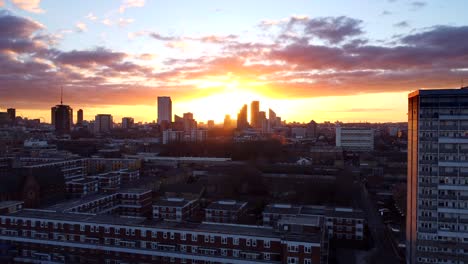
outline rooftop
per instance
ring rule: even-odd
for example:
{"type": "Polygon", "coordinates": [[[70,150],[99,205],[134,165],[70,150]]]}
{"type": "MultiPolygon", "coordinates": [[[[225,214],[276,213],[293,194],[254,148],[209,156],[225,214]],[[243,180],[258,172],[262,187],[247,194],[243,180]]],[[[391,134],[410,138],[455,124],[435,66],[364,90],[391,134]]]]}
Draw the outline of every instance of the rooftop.
{"type": "Polygon", "coordinates": [[[162,199],[153,203],[153,206],[157,206],[174,207],[183,207],[187,205],[196,201],[197,200],[186,200],[183,198],[164,198],[166,199],[162,199]]]}
{"type": "Polygon", "coordinates": [[[220,210],[233,211],[237,211],[241,209],[247,205],[247,202],[240,202],[232,200],[222,200],[224,201],[219,201],[211,203],[206,209],[213,210],[220,210]]]}
{"type": "Polygon", "coordinates": [[[410,93],[409,92],[408,98],[411,98],[417,96],[429,96],[434,95],[438,96],[445,95],[451,96],[458,95],[468,95],[468,87],[461,87],[463,88],[455,89],[422,89],[414,91],[410,93]]]}

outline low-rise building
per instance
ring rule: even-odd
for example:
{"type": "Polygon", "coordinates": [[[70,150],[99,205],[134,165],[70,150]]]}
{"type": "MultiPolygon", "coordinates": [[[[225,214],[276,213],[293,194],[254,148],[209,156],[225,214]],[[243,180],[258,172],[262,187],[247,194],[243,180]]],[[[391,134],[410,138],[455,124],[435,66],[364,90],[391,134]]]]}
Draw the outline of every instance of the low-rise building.
{"type": "Polygon", "coordinates": [[[86,179],[80,179],[66,182],[67,194],[71,197],[83,197],[87,195],[97,193],[99,190],[99,181],[94,179],[88,178],[84,178],[86,179]]]}
{"type": "Polygon", "coordinates": [[[228,223],[237,223],[237,222],[241,215],[245,213],[247,202],[240,202],[232,200],[226,200],[222,201],[212,202],[205,210],[205,221],[211,222],[228,223]]]}
{"type": "Polygon", "coordinates": [[[199,207],[198,200],[187,200],[183,198],[178,198],[172,197],[174,198],[165,198],[153,203],[153,218],[156,219],[172,220],[177,221],[183,221],[189,219],[199,207]]]}
{"type": "Polygon", "coordinates": [[[335,132],[336,130],[336,146],[341,147],[345,150],[358,151],[370,151],[374,150],[374,130],[369,128],[353,127],[345,127],[337,126],[335,132]]]}

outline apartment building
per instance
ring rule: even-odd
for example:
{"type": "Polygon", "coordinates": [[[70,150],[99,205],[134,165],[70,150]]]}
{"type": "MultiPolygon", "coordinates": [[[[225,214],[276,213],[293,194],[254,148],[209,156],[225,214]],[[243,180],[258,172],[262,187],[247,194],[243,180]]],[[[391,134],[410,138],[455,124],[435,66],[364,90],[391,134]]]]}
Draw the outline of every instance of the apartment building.
{"type": "Polygon", "coordinates": [[[213,223],[183,223],[172,221],[149,221],[145,218],[131,217],[114,217],[106,215],[96,215],[56,212],[44,210],[22,210],[11,214],[0,215],[0,242],[6,247],[11,247],[15,252],[13,260],[17,263],[45,262],[62,263],[205,263],[278,263],[296,264],[327,263],[328,253],[328,245],[322,219],[318,217],[305,220],[297,218],[282,222],[278,229],[268,227],[213,223]]]}
{"type": "Polygon", "coordinates": [[[279,204],[270,204],[265,207],[263,214],[263,224],[267,226],[276,226],[283,219],[290,219],[296,217],[319,217],[324,219],[328,237],[342,240],[364,240],[365,217],[364,212],[360,210],[350,208],[330,207],[322,206],[279,204]]]}
{"type": "Polygon", "coordinates": [[[239,220],[240,216],[244,214],[247,207],[247,202],[240,202],[232,200],[226,200],[224,201],[217,201],[210,204],[205,210],[205,221],[209,222],[230,223],[235,223],[239,220]]]}
{"type": "Polygon", "coordinates": [[[407,263],[468,263],[468,133],[468,88],[461,89],[419,90],[409,94],[408,105],[408,156],[406,234],[406,251],[407,263]]]}
{"type": "Polygon", "coordinates": [[[184,221],[189,219],[199,209],[199,205],[198,200],[187,200],[183,198],[177,198],[164,198],[160,200],[153,203],[153,218],[156,219],[172,220],[177,221],[184,221]]]}
{"type": "Polygon", "coordinates": [[[80,179],[72,181],[66,182],[67,194],[71,197],[83,197],[92,194],[97,193],[99,190],[99,181],[94,179],[88,178],[84,179],[80,179]]]}

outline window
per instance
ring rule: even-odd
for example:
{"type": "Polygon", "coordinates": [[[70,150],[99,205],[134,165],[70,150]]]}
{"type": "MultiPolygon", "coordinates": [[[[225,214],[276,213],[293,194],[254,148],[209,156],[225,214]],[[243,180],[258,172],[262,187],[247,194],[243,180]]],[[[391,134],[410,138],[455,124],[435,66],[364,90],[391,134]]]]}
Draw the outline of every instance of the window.
{"type": "Polygon", "coordinates": [[[298,252],[298,246],[296,245],[288,245],[288,252],[298,252]]]}
{"type": "Polygon", "coordinates": [[[305,246],[304,249],[304,253],[311,253],[311,246],[305,246]]]}
{"type": "Polygon", "coordinates": [[[197,240],[197,234],[192,234],[191,237],[193,242],[196,242],[197,240]]]}
{"type": "Polygon", "coordinates": [[[252,240],[248,239],[246,241],[246,246],[251,246],[251,241],[252,240]]]}
{"type": "Polygon", "coordinates": [[[90,226],[90,232],[94,232],[95,229],[94,226],[90,226]]]}
{"type": "Polygon", "coordinates": [[[155,238],[157,237],[157,232],[156,231],[152,231],[152,237],[155,238]]]}
{"type": "Polygon", "coordinates": [[[270,253],[264,253],[264,259],[266,260],[270,260],[270,253]]]}
{"type": "Polygon", "coordinates": [[[227,249],[221,249],[221,252],[222,256],[227,256],[227,249]]]}
{"type": "Polygon", "coordinates": [[[180,248],[181,251],[184,252],[186,251],[186,245],[181,245],[180,248]]]}
{"type": "Polygon", "coordinates": [[[186,233],[181,233],[181,240],[186,240],[186,233]]]}
{"type": "Polygon", "coordinates": [[[222,244],[227,244],[227,237],[221,237],[221,240],[222,244]]]}
{"type": "Polygon", "coordinates": [[[234,238],[233,241],[234,246],[235,245],[239,245],[239,238],[234,238]]]}
{"type": "Polygon", "coordinates": [[[312,264],[312,263],[311,259],[304,259],[304,264],[312,264]]]}
{"type": "Polygon", "coordinates": [[[209,236],[207,235],[204,236],[204,240],[207,244],[209,241],[209,236]]]}
{"type": "Polygon", "coordinates": [[[105,227],[105,233],[109,233],[110,231],[111,230],[107,227],[105,227]]]}
{"type": "Polygon", "coordinates": [[[292,257],[288,257],[287,262],[289,264],[298,264],[298,258],[292,257]]]}
{"type": "Polygon", "coordinates": [[[126,235],[130,235],[130,230],[128,229],[126,229],[126,235]]]}
{"type": "Polygon", "coordinates": [[[170,239],[174,239],[175,236],[173,232],[171,232],[170,235],[170,239]]]}
{"type": "Polygon", "coordinates": [[[256,247],[257,243],[257,240],[253,239],[255,240],[252,240],[252,246],[255,247],[256,247]]]}
{"type": "Polygon", "coordinates": [[[271,245],[269,240],[265,240],[264,243],[264,247],[266,248],[270,248],[271,245]]]}
{"type": "Polygon", "coordinates": [[[114,231],[115,234],[120,234],[120,229],[119,228],[115,228],[114,231]]]}
{"type": "Polygon", "coordinates": [[[85,230],[85,226],[84,225],[80,225],[80,231],[84,232],[85,230]]]}
{"type": "Polygon", "coordinates": [[[233,250],[233,256],[235,257],[239,257],[239,250],[233,250]]]}
{"type": "Polygon", "coordinates": [[[210,236],[210,242],[213,243],[215,242],[215,237],[214,236],[210,236]]]}
{"type": "Polygon", "coordinates": [[[167,232],[163,232],[163,238],[166,239],[167,239],[167,232]]]}

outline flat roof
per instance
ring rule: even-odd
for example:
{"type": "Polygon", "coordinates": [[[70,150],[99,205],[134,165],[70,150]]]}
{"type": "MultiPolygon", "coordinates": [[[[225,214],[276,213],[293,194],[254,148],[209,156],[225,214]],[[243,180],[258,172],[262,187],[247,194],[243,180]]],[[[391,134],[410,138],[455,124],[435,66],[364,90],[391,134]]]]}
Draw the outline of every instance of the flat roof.
{"type": "Polygon", "coordinates": [[[157,201],[153,203],[153,206],[157,206],[176,207],[183,207],[197,200],[186,200],[182,198],[166,198],[157,201]]]}
{"type": "Polygon", "coordinates": [[[449,96],[458,95],[468,95],[468,87],[462,87],[464,88],[438,89],[420,89],[412,92],[408,94],[408,98],[411,98],[417,96],[422,96],[439,95],[437,96],[444,95],[451,95],[449,96]]]}
{"type": "Polygon", "coordinates": [[[217,201],[210,204],[206,209],[213,210],[226,210],[235,211],[239,210],[247,204],[247,202],[240,202],[232,200],[226,200],[222,201],[217,201]]]}
{"type": "Polygon", "coordinates": [[[25,203],[23,201],[9,200],[8,201],[4,201],[0,202],[0,208],[5,208],[16,205],[25,203]]]}
{"type": "Polygon", "coordinates": [[[16,217],[20,217],[40,219],[51,220],[58,220],[78,222],[82,222],[85,224],[106,224],[123,225],[129,228],[134,227],[142,227],[175,230],[181,230],[191,232],[201,232],[238,235],[255,236],[280,239],[281,234],[277,232],[271,227],[248,225],[213,223],[201,222],[203,223],[183,222],[150,220],[140,217],[120,217],[109,215],[96,215],[86,214],[64,213],[42,210],[26,209],[13,213],[9,214],[6,216],[16,217]]]}

